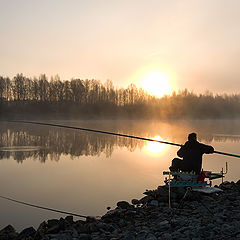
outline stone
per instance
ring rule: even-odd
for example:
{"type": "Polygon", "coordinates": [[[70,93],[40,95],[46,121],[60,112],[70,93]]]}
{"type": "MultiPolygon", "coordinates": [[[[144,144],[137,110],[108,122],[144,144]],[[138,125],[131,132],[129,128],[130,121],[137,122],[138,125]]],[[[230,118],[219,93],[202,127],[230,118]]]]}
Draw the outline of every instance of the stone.
{"type": "Polygon", "coordinates": [[[66,220],[69,224],[73,224],[74,223],[73,218],[73,216],[67,216],[66,218],[65,216],[65,222],[66,220]]]}
{"type": "Polygon", "coordinates": [[[137,199],[132,199],[131,202],[133,205],[139,205],[140,203],[141,202],[137,199]]]}
{"type": "Polygon", "coordinates": [[[49,239],[58,240],[72,240],[72,238],[70,234],[66,233],[61,233],[57,234],[53,234],[47,235],[51,238],[49,239]]]}
{"type": "Polygon", "coordinates": [[[145,231],[141,231],[137,234],[136,239],[137,240],[145,240],[145,238],[147,234],[147,232],[145,231]]]}
{"type": "Polygon", "coordinates": [[[76,229],[72,226],[71,226],[64,232],[69,232],[73,238],[78,238],[78,233],[76,229]]]}
{"type": "Polygon", "coordinates": [[[13,227],[14,226],[9,225],[7,226],[0,231],[0,239],[3,240],[10,240],[17,239],[15,238],[19,235],[18,234],[13,227]]]}
{"type": "Polygon", "coordinates": [[[159,207],[157,206],[159,205],[157,200],[152,200],[150,203],[151,206],[159,207]]]}
{"type": "Polygon", "coordinates": [[[87,233],[88,229],[87,230],[87,225],[80,222],[76,224],[75,223],[75,228],[79,234],[83,233],[87,233]]]}
{"type": "Polygon", "coordinates": [[[80,240],[91,240],[91,236],[88,234],[80,234],[78,238],[80,240]]]}
{"type": "Polygon", "coordinates": [[[35,238],[35,239],[39,240],[37,239],[42,239],[45,235],[48,229],[47,225],[48,226],[46,222],[45,221],[41,223],[38,228],[36,233],[35,238]]]}
{"type": "Polygon", "coordinates": [[[86,218],[86,222],[89,223],[96,222],[97,220],[95,217],[91,216],[87,216],[86,218]]]}
{"type": "Polygon", "coordinates": [[[88,232],[95,232],[99,231],[99,227],[98,227],[97,223],[91,223],[87,225],[88,232]]]}
{"type": "Polygon", "coordinates": [[[36,230],[32,227],[28,227],[30,228],[27,228],[21,231],[19,235],[18,236],[19,239],[23,239],[27,238],[32,237],[36,234],[36,230]]]}
{"type": "Polygon", "coordinates": [[[184,234],[179,233],[181,232],[175,231],[171,234],[173,236],[171,237],[175,239],[179,239],[184,236],[182,235],[184,234]]]}
{"type": "Polygon", "coordinates": [[[240,185],[240,180],[239,180],[235,183],[238,185],[240,185]]]}
{"type": "Polygon", "coordinates": [[[130,232],[126,233],[126,234],[123,239],[124,240],[135,240],[135,233],[133,232],[130,232]]]}
{"type": "Polygon", "coordinates": [[[154,234],[150,233],[149,232],[145,238],[145,240],[157,240],[157,238],[154,234]]]}
{"type": "Polygon", "coordinates": [[[173,202],[171,202],[171,207],[174,208],[178,208],[179,207],[179,203],[173,202]]]}
{"type": "Polygon", "coordinates": [[[127,209],[131,208],[131,205],[126,201],[120,201],[117,203],[117,207],[119,207],[121,209],[127,209]]]}
{"type": "Polygon", "coordinates": [[[172,235],[169,233],[165,233],[162,235],[162,239],[167,240],[172,240],[172,235]]]}
{"type": "Polygon", "coordinates": [[[4,234],[13,233],[11,232],[16,232],[16,231],[12,225],[7,225],[7,226],[3,228],[0,232],[0,235],[4,234]]]}
{"type": "Polygon", "coordinates": [[[58,233],[60,229],[59,225],[53,225],[53,226],[47,229],[46,232],[48,234],[54,234],[58,233]]]}
{"type": "Polygon", "coordinates": [[[219,185],[220,189],[225,190],[231,190],[233,188],[234,184],[234,183],[228,181],[224,181],[223,183],[219,185]]]}
{"type": "Polygon", "coordinates": [[[141,204],[145,204],[151,201],[152,200],[153,200],[155,199],[151,196],[146,196],[144,197],[139,200],[141,204]]]}
{"type": "Polygon", "coordinates": [[[176,198],[172,203],[172,208],[168,208],[168,201],[162,202],[158,199],[163,199],[166,192],[166,188],[160,187],[156,190],[150,190],[146,192],[146,196],[139,200],[133,199],[131,204],[125,201],[119,201],[116,208],[107,212],[101,219],[87,218],[86,221],[80,220],[74,222],[73,217],[69,216],[59,219],[52,219],[45,222],[41,223],[36,232],[33,228],[26,228],[19,235],[11,225],[9,225],[0,231],[0,240],[98,240],[160,240],[164,239],[169,240],[185,240],[216,239],[231,238],[240,240],[240,236],[239,232],[240,226],[240,215],[239,211],[240,203],[240,193],[238,188],[240,183],[236,184],[232,182],[224,182],[221,186],[226,189],[217,195],[198,195],[193,198],[186,198],[180,208],[178,208],[180,200],[179,195],[182,190],[177,189],[171,189],[177,195],[176,198]],[[210,214],[206,207],[211,210],[214,215],[210,214]],[[199,198],[202,202],[197,202],[199,198]]]}
{"type": "Polygon", "coordinates": [[[47,221],[47,227],[50,228],[54,226],[59,224],[59,220],[57,219],[51,219],[47,221]]]}
{"type": "Polygon", "coordinates": [[[169,221],[168,220],[164,220],[164,221],[157,223],[156,227],[158,230],[159,231],[164,231],[169,229],[170,227],[169,221]]]}

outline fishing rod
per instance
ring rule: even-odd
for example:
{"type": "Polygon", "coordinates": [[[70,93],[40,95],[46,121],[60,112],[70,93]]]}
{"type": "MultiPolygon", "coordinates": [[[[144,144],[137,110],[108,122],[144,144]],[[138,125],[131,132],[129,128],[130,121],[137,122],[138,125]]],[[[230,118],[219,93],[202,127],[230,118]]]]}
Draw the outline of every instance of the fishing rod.
{"type": "MultiPolygon", "coordinates": [[[[27,121],[17,120],[9,120],[8,122],[22,123],[39,125],[56,127],[72,129],[77,130],[87,131],[90,132],[99,133],[117,136],[135,139],[147,141],[156,142],[180,147],[184,145],[176,143],[164,141],[148,138],[141,137],[124,134],[117,133],[99,130],[86,128],[77,127],[64,125],[48,123],[38,122],[27,121]]],[[[240,158],[240,155],[229,153],[217,151],[214,151],[214,153],[228,156],[240,158]]]]}
{"type": "Polygon", "coordinates": [[[3,199],[13,202],[28,206],[41,209],[50,211],[60,213],[69,215],[83,218],[88,218],[88,216],[78,214],[70,212],[59,210],[47,207],[41,206],[34,204],[29,203],[22,201],[17,200],[15,199],[0,195],[0,198],[3,199]]]}
{"type": "Polygon", "coordinates": [[[172,145],[177,146],[183,146],[180,144],[169,142],[158,140],[147,138],[122,134],[111,132],[110,132],[99,130],[85,128],[77,127],[70,126],[57,124],[45,123],[40,122],[24,121],[23,121],[12,120],[8,122],[24,123],[40,125],[50,126],[57,127],[72,129],[85,131],[99,133],[105,134],[118,136],[130,138],[141,140],[156,142],[172,145]]]}

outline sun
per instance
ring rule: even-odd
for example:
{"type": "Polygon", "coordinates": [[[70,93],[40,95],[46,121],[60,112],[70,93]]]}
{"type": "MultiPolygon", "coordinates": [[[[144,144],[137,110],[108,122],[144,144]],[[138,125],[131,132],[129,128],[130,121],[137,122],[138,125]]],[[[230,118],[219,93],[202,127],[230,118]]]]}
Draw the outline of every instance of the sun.
{"type": "Polygon", "coordinates": [[[142,84],[141,84],[144,90],[145,90],[150,94],[155,96],[159,98],[172,92],[172,88],[170,82],[170,76],[163,72],[149,72],[143,77],[142,84]]]}

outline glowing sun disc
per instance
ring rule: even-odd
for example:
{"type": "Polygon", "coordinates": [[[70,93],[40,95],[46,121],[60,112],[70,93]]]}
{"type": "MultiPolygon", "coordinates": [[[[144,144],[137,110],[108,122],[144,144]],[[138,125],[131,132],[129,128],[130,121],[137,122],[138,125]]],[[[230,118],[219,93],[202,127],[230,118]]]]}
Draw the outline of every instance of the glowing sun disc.
{"type": "Polygon", "coordinates": [[[169,77],[168,75],[162,72],[149,72],[143,79],[142,86],[149,94],[154,95],[159,98],[163,96],[163,95],[170,94],[172,90],[169,77]]]}

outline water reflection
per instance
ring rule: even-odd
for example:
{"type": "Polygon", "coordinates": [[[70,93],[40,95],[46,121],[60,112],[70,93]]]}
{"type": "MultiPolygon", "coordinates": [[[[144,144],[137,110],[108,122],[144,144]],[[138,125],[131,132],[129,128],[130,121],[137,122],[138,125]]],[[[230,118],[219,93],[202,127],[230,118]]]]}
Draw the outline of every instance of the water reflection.
{"type": "MultiPolygon", "coordinates": [[[[155,155],[160,154],[167,149],[167,145],[153,142],[147,142],[126,138],[86,132],[59,128],[54,128],[43,126],[39,126],[20,124],[12,124],[1,124],[0,133],[0,159],[7,159],[11,157],[15,160],[20,163],[29,158],[36,160],[38,160],[43,163],[49,160],[59,161],[61,155],[69,155],[73,158],[83,156],[99,156],[102,152],[107,157],[111,157],[111,156],[115,147],[125,148],[129,151],[133,152],[137,148],[142,149],[150,155],[155,155]]],[[[161,123],[161,125],[153,125],[146,127],[146,123],[140,124],[139,122],[135,124],[134,128],[128,124],[129,128],[126,128],[126,124],[115,126],[111,131],[127,134],[134,135],[133,132],[138,135],[144,137],[150,137],[159,140],[168,141],[168,140],[179,143],[184,143],[186,139],[186,134],[192,130],[194,130],[194,124],[200,126],[195,122],[188,130],[183,123],[179,124],[180,123],[171,124],[171,131],[169,131],[169,124],[165,123],[161,123]],[[162,137],[154,135],[158,132],[160,132],[162,137]]],[[[213,126],[205,123],[204,128],[199,137],[199,140],[206,143],[217,142],[240,142],[240,135],[234,134],[230,131],[225,134],[218,133],[222,126],[220,123],[220,129],[217,124],[213,126]]],[[[100,130],[101,128],[101,124],[96,124],[100,130]]]]}
{"type": "Polygon", "coordinates": [[[141,148],[144,144],[144,142],[131,139],[116,137],[112,136],[73,131],[67,129],[49,128],[47,127],[17,126],[10,124],[0,128],[0,159],[11,157],[18,162],[21,162],[26,159],[29,158],[43,162],[50,160],[59,161],[61,154],[65,155],[69,154],[73,157],[86,156],[99,156],[102,152],[109,158],[112,154],[114,146],[125,147],[130,151],[134,151],[137,147],[141,148]]]}
{"type": "MultiPolygon", "coordinates": [[[[167,145],[158,143],[159,142],[147,142],[146,144],[145,151],[146,151],[151,155],[156,155],[162,153],[165,149],[166,151],[167,145]]],[[[162,141],[164,141],[160,136],[156,136],[151,139],[162,141]]]]}
{"type": "MultiPolygon", "coordinates": [[[[75,130],[23,124],[0,123],[0,175],[1,189],[1,195],[7,196],[28,202],[60,209],[85,215],[101,215],[105,213],[107,206],[115,207],[117,201],[143,197],[142,192],[146,189],[153,189],[162,184],[164,179],[162,172],[168,169],[172,159],[176,156],[177,147],[156,143],[153,148],[148,142],[126,138],[106,135],[89,133],[75,130]],[[153,154],[154,149],[158,150],[164,147],[159,153],[153,154]],[[16,164],[16,162],[24,162],[24,164],[16,164]],[[70,158],[77,159],[73,162],[70,158]]],[[[52,122],[66,125],[103,130],[150,138],[160,136],[165,141],[182,143],[186,141],[189,132],[197,132],[201,142],[213,145],[216,150],[234,153],[239,153],[240,129],[240,123],[231,121],[207,122],[203,121],[187,122],[180,121],[176,122],[122,121],[59,121],[52,122]]],[[[20,229],[33,225],[37,227],[43,220],[60,217],[52,213],[13,204],[1,200],[0,210],[1,214],[0,223],[0,229],[10,224],[20,229]]],[[[203,166],[204,170],[220,171],[227,160],[229,164],[229,172],[224,180],[235,181],[239,180],[239,161],[234,158],[216,154],[204,155],[203,166]]]]}

